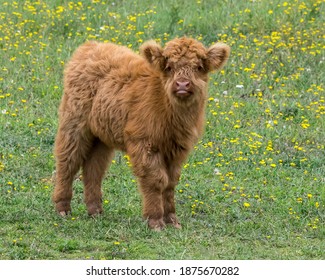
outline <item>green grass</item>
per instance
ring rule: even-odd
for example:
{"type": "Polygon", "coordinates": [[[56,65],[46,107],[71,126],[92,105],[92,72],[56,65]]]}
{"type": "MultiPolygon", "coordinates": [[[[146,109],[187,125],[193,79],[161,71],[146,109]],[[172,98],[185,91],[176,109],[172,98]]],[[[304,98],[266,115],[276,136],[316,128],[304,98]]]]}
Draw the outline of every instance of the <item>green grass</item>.
{"type": "Polygon", "coordinates": [[[156,5],[148,1],[83,1],[0,1],[0,214],[0,259],[325,259],[325,120],[325,44],[325,0],[265,1],[239,1],[234,0],[212,1],[184,1],[166,0],[156,5]],[[224,70],[211,76],[205,134],[194,150],[184,168],[176,194],[178,215],[183,225],[182,231],[169,228],[159,233],[149,231],[141,218],[141,198],[124,154],[118,152],[103,184],[104,215],[95,219],[89,218],[82,200],[82,183],[76,180],[72,215],[64,220],[55,213],[51,198],[53,187],[51,179],[54,169],[53,146],[57,125],[57,111],[62,91],[62,76],[64,65],[78,45],[87,40],[113,41],[136,50],[147,39],[155,39],[163,43],[183,34],[202,41],[207,46],[216,41],[223,41],[232,47],[231,57],[224,70]]]}

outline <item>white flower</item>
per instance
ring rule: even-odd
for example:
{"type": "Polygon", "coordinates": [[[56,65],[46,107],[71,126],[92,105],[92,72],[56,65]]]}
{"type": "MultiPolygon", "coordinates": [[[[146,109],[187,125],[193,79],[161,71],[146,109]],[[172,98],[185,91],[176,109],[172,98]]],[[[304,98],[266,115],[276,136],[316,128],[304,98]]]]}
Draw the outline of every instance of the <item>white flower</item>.
{"type": "Polygon", "coordinates": [[[221,171],[217,168],[214,169],[214,174],[219,175],[221,175],[221,171]]]}
{"type": "Polygon", "coordinates": [[[244,88],[244,85],[236,85],[236,88],[240,88],[238,89],[244,88]]]}

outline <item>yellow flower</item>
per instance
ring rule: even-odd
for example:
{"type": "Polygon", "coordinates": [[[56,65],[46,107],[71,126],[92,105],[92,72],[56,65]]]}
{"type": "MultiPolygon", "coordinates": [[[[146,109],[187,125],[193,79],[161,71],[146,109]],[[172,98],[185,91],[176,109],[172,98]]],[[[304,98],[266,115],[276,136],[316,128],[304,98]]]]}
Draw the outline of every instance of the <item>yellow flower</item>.
{"type": "Polygon", "coordinates": [[[245,208],[249,208],[250,206],[251,205],[247,202],[243,203],[243,205],[245,208]]]}
{"type": "Polygon", "coordinates": [[[299,203],[302,203],[303,199],[300,197],[299,197],[295,200],[299,203]]]}

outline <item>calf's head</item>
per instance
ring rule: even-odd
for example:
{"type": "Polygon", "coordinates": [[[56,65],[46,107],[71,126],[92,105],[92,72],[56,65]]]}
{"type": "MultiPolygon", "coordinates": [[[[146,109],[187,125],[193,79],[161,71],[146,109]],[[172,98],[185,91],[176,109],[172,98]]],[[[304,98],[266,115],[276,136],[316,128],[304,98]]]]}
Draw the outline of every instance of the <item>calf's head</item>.
{"type": "Polygon", "coordinates": [[[230,48],[226,45],[222,43],[217,43],[207,48],[201,43],[191,38],[181,37],[168,42],[163,48],[154,41],[149,41],[143,44],[140,49],[141,55],[154,67],[162,73],[163,82],[168,95],[174,100],[180,103],[187,104],[193,100],[201,98],[206,94],[206,90],[208,79],[208,72],[219,69],[225,64],[229,56],[230,48]]]}

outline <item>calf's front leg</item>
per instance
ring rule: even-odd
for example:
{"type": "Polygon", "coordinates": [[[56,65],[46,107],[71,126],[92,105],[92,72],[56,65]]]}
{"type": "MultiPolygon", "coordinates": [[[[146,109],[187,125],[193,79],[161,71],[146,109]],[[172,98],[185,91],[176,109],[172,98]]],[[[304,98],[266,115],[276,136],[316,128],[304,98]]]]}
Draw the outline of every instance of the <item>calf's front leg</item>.
{"type": "Polygon", "coordinates": [[[162,230],[166,226],[163,218],[164,212],[162,193],[162,186],[159,182],[153,183],[149,183],[150,179],[146,178],[140,178],[140,190],[142,194],[143,204],[143,218],[147,221],[149,228],[158,231],[162,230]]]}
{"type": "Polygon", "coordinates": [[[177,165],[172,165],[169,170],[169,181],[168,185],[163,192],[163,196],[164,216],[164,222],[173,226],[178,229],[182,227],[176,215],[175,198],[175,188],[179,180],[179,179],[181,172],[181,164],[177,165]]]}
{"type": "Polygon", "coordinates": [[[164,216],[164,212],[163,193],[168,185],[169,179],[164,165],[163,156],[158,152],[154,151],[154,152],[145,145],[137,145],[133,147],[129,147],[128,151],[132,165],[134,174],[137,176],[139,184],[140,191],[142,195],[143,203],[143,217],[148,223],[149,228],[159,231],[165,227],[164,216]]]}

